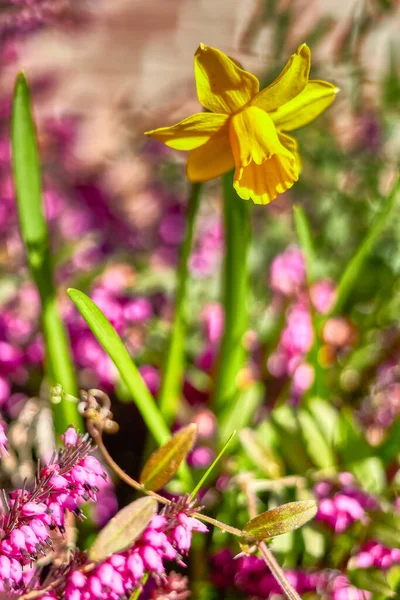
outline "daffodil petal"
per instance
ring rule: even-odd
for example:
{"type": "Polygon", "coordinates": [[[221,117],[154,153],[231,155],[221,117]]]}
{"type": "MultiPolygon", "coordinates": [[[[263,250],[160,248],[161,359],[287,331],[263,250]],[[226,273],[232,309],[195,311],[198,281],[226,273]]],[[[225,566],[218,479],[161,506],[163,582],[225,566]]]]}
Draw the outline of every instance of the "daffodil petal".
{"type": "Polygon", "coordinates": [[[307,124],[321,114],[324,110],[330,106],[339,90],[332,84],[328,82],[316,80],[310,80],[302,93],[289,102],[285,104],[276,111],[270,114],[272,119],[278,128],[284,131],[291,131],[307,124]]]}
{"type": "Polygon", "coordinates": [[[290,58],[279,76],[266,88],[257,94],[257,96],[252,100],[251,104],[264,110],[270,112],[290,101],[301,93],[307,85],[311,62],[311,54],[310,50],[306,44],[302,44],[290,58]]]}
{"type": "Polygon", "coordinates": [[[253,162],[257,164],[262,164],[267,158],[271,158],[275,154],[285,154],[291,157],[291,153],[280,143],[276,129],[269,115],[262,110],[256,107],[251,106],[231,117],[229,125],[229,134],[236,167],[244,167],[253,162]]]}
{"type": "Polygon", "coordinates": [[[215,113],[232,114],[247,104],[259,92],[259,81],[254,75],[242,69],[226,55],[217,49],[200,44],[195,54],[194,61],[194,66],[197,92],[200,103],[207,109],[215,113]]]}
{"type": "Polygon", "coordinates": [[[274,125],[268,114],[259,108],[251,106],[232,116],[229,123],[229,136],[235,162],[234,187],[241,199],[251,199],[258,204],[267,204],[279,194],[287,190],[298,178],[297,161],[291,151],[281,143],[274,125]]]}
{"type": "Polygon", "coordinates": [[[145,135],[155,138],[170,147],[179,150],[191,150],[205,144],[215,132],[216,132],[226,123],[228,116],[223,114],[203,113],[198,113],[170,127],[165,127],[146,132],[145,135]]]}
{"type": "Polygon", "coordinates": [[[233,185],[238,195],[245,200],[251,199],[256,204],[267,204],[273,200],[280,194],[289,189],[298,180],[298,172],[295,158],[277,154],[266,160],[260,166],[253,162],[246,166],[235,170],[234,181],[233,185]]]}
{"type": "Polygon", "coordinates": [[[234,168],[234,161],[229,139],[228,126],[225,126],[211,137],[207,143],[191,152],[188,159],[186,171],[188,179],[192,182],[204,182],[215,178],[229,171],[234,168]]]}
{"type": "Polygon", "coordinates": [[[288,135],[278,131],[278,137],[283,146],[292,153],[296,160],[298,172],[302,171],[302,163],[297,140],[292,137],[288,135]]]}

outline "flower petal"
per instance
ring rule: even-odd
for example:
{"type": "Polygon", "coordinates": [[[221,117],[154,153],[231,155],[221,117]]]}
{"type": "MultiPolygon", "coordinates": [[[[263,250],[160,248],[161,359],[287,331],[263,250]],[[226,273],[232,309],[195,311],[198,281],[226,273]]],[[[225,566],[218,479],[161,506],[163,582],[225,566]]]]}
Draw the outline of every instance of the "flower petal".
{"type": "Polygon", "coordinates": [[[310,50],[306,44],[302,44],[290,58],[279,76],[266,88],[257,94],[257,96],[252,100],[251,104],[269,112],[273,111],[294,98],[303,91],[307,84],[308,80],[311,62],[311,54],[310,50]]]}
{"type": "Polygon", "coordinates": [[[213,179],[229,171],[234,168],[234,161],[229,139],[228,125],[226,125],[211,137],[207,143],[191,152],[188,159],[186,171],[188,179],[192,182],[201,182],[213,179]]]}
{"type": "Polygon", "coordinates": [[[203,113],[198,113],[172,126],[160,128],[146,132],[145,135],[155,138],[170,147],[179,150],[191,150],[205,144],[215,132],[216,132],[226,123],[228,116],[223,114],[203,113]]]}
{"type": "Polygon", "coordinates": [[[200,44],[195,54],[194,61],[195,77],[198,97],[202,106],[215,113],[232,114],[247,104],[259,92],[259,81],[254,75],[242,69],[226,55],[217,49],[200,44]]]}
{"type": "Polygon", "coordinates": [[[284,131],[290,131],[306,125],[313,120],[331,104],[339,90],[332,84],[328,82],[317,80],[310,80],[302,93],[289,102],[285,104],[276,111],[270,114],[271,118],[278,128],[284,131]]]}
{"type": "Polygon", "coordinates": [[[231,117],[230,121],[229,132],[230,140],[236,167],[245,167],[253,161],[257,164],[262,164],[267,158],[271,158],[275,154],[285,154],[292,157],[290,152],[280,143],[276,129],[269,115],[259,108],[251,106],[231,117]]]}
{"type": "Polygon", "coordinates": [[[260,165],[252,162],[247,166],[242,168],[236,169],[234,177],[234,187],[238,195],[245,200],[252,199],[255,204],[267,204],[291,187],[298,180],[298,172],[295,157],[275,154],[260,165]]]}
{"type": "Polygon", "coordinates": [[[292,153],[296,160],[298,170],[299,174],[302,169],[302,164],[301,157],[299,152],[298,143],[296,139],[288,135],[278,131],[278,137],[283,146],[292,153]]]}
{"type": "MultiPolygon", "coordinates": [[[[235,162],[234,187],[239,196],[243,199],[251,199],[258,204],[267,204],[279,194],[287,190],[298,178],[298,171],[296,158],[292,153],[280,140],[274,125],[269,115],[259,108],[251,106],[230,118],[229,131],[230,141],[235,162]]],[[[292,138],[284,135],[283,141],[289,138],[288,145],[292,138]]]]}

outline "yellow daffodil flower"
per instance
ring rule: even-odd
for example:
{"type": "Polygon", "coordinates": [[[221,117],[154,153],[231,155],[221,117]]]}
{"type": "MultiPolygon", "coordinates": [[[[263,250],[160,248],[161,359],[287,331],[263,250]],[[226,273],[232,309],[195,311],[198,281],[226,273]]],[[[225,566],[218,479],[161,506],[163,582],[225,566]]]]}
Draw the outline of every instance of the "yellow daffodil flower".
{"type": "Polygon", "coordinates": [[[213,179],[234,168],[234,186],[238,195],[243,199],[251,199],[258,204],[266,204],[291,187],[298,178],[300,167],[300,162],[296,140],[286,134],[310,122],[331,104],[338,90],[330,83],[318,80],[309,80],[311,57],[310,50],[306,44],[301,45],[291,57],[278,77],[265,90],[259,91],[259,80],[252,74],[242,69],[226,55],[217,49],[200,44],[193,58],[198,99],[207,112],[196,114],[172,126],[149,131],[146,135],[156,138],[174,149],[191,151],[187,163],[187,176],[191,182],[201,182],[213,179]]]}

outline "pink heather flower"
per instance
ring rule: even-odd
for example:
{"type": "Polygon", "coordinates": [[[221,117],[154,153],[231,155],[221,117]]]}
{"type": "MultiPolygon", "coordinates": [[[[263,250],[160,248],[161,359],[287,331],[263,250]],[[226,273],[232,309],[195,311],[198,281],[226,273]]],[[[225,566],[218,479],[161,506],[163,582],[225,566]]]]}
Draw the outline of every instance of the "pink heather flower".
{"type": "MultiPolygon", "coordinates": [[[[257,598],[268,599],[276,596],[280,598],[283,596],[282,590],[267,567],[262,559],[256,556],[247,556],[235,559],[229,550],[222,550],[213,556],[212,561],[212,580],[217,587],[224,589],[236,588],[248,596],[257,598]]],[[[285,570],[286,576],[300,595],[306,594],[308,592],[316,592],[323,582],[327,578],[322,574],[304,571],[285,570]]]]}
{"type": "Polygon", "coordinates": [[[298,356],[308,352],[312,347],[314,336],[311,316],[308,309],[303,303],[299,302],[291,307],[288,313],[285,329],[282,334],[280,344],[289,357],[298,356]]]}
{"type": "Polygon", "coordinates": [[[332,587],[331,595],[333,600],[368,600],[372,597],[371,593],[364,590],[359,589],[354,586],[352,586],[346,576],[342,575],[338,575],[334,580],[332,587]]]}
{"type": "Polygon", "coordinates": [[[270,270],[270,283],[273,290],[286,296],[293,296],[305,282],[305,269],[304,260],[301,251],[294,247],[290,247],[281,254],[276,257],[272,262],[270,270]]]}
{"type": "Polygon", "coordinates": [[[157,394],[159,389],[161,380],[160,375],[158,369],[150,365],[143,365],[138,368],[149,390],[153,395],[157,394]]]}
{"type": "Polygon", "coordinates": [[[62,437],[62,439],[64,442],[66,446],[75,446],[77,442],[77,434],[74,428],[70,427],[62,437]]]}
{"type": "Polygon", "coordinates": [[[336,287],[333,281],[326,280],[320,280],[313,284],[310,290],[310,294],[312,303],[316,310],[320,313],[325,314],[329,312],[333,306],[335,302],[336,298],[336,287]]]}
{"type": "Polygon", "coordinates": [[[222,305],[216,302],[207,304],[203,309],[201,315],[204,325],[206,338],[210,344],[214,344],[220,341],[223,333],[224,323],[224,313],[222,305]]]}
{"type": "Polygon", "coordinates": [[[3,454],[3,456],[8,456],[8,452],[7,448],[8,444],[8,441],[6,433],[6,426],[1,420],[0,422],[0,458],[3,454]]]}
{"type": "Polygon", "coordinates": [[[167,510],[165,515],[155,515],[139,539],[135,541],[134,545],[126,551],[112,556],[94,569],[84,575],[80,571],[73,570],[66,578],[65,600],[94,600],[94,597],[106,600],[118,600],[122,597],[129,597],[135,590],[141,588],[143,576],[146,572],[164,577],[165,571],[164,561],[177,560],[181,564],[181,555],[186,554],[189,549],[193,530],[206,532],[207,528],[198,520],[188,516],[183,512],[175,513],[167,510]]]}
{"type": "Polygon", "coordinates": [[[312,365],[305,363],[301,363],[296,369],[293,375],[293,390],[295,394],[301,395],[309,389],[313,383],[315,374],[312,365]]]}
{"type": "Polygon", "coordinates": [[[355,560],[357,567],[362,568],[376,567],[383,570],[387,570],[394,565],[400,563],[400,549],[386,547],[375,541],[370,541],[363,545],[359,553],[356,555],[355,560]]]}
{"type": "Polygon", "coordinates": [[[314,493],[319,501],[318,506],[317,519],[325,523],[337,533],[342,533],[351,525],[357,521],[364,523],[368,522],[368,511],[376,507],[376,500],[355,485],[353,477],[347,473],[343,473],[339,479],[339,487],[335,487],[328,482],[319,482],[314,488],[314,493]]]}
{"type": "Polygon", "coordinates": [[[211,448],[204,446],[200,446],[191,451],[187,458],[188,463],[191,467],[196,468],[205,468],[209,466],[212,462],[215,456],[214,452],[211,448]]]}
{"type": "Polygon", "coordinates": [[[144,298],[137,298],[132,300],[131,300],[124,306],[123,311],[123,317],[127,323],[143,323],[147,321],[151,318],[153,313],[151,304],[148,299],[144,298]]]}
{"type": "Polygon", "coordinates": [[[102,480],[105,473],[97,459],[88,456],[92,446],[87,439],[70,428],[64,435],[65,447],[53,458],[51,463],[41,469],[33,490],[17,491],[11,493],[8,501],[9,510],[0,515],[0,568],[1,582],[0,591],[9,590],[19,590],[24,568],[48,551],[52,546],[50,530],[55,528],[64,533],[65,511],[70,509],[77,517],[81,517],[80,504],[90,498],[95,499],[98,488],[98,482],[102,480]]]}
{"type": "Polygon", "coordinates": [[[3,407],[9,397],[11,392],[11,388],[9,383],[7,379],[3,376],[0,375],[0,407],[3,407]]]}

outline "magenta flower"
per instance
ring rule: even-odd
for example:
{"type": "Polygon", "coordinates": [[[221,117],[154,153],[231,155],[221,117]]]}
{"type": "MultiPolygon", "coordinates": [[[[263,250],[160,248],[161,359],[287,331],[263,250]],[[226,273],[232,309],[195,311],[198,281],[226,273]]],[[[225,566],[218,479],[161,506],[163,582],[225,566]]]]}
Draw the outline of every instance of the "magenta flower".
{"type": "Polygon", "coordinates": [[[0,591],[16,591],[20,589],[23,569],[41,556],[45,555],[52,546],[50,531],[57,528],[60,533],[64,533],[65,512],[69,510],[82,519],[80,504],[90,499],[95,501],[99,483],[105,475],[104,469],[94,457],[88,455],[92,448],[86,436],[76,433],[72,427],[64,435],[65,448],[58,453],[47,466],[42,468],[32,490],[18,490],[11,493],[8,499],[8,510],[0,515],[0,591]]]}
{"type": "Polygon", "coordinates": [[[6,426],[4,422],[0,421],[0,459],[2,455],[8,456],[8,452],[7,448],[8,444],[8,441],[6,433],[6,426]]]}

